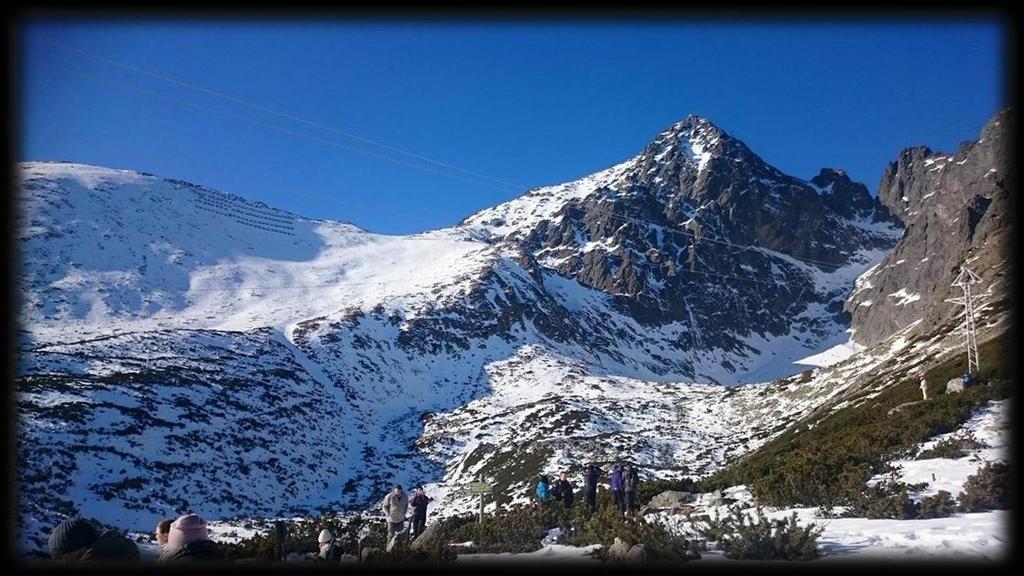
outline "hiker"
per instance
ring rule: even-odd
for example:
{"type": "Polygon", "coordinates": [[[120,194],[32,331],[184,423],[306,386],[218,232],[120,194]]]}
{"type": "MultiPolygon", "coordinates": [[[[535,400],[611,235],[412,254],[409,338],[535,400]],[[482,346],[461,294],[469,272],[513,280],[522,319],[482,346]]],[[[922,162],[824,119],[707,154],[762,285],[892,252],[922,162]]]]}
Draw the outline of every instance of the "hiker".
{"type": "Polygon", "coordinates": [[[568,481],[567,474],[565,471],[561,472],[559,480],[555,484],[552,493],[555,499],[561,501],[567,509],[572,507],[574,497],[572,484],[568,481]]]}
{"type": "Polygon", "coordinates": [[[319,533],[318,538],[319,553],[317,559],[324,562],[339,563],[343,552],[340,542],[334,536],[331,531],[325,528],[319,533]]]}
{"type": "Polygon", "coordinates": [[[427,512],[427,507],[430,500],[424,492],[422,484],[415,489],[412,497],[410,498],[409,503],[413,510],[412,521],[413,530],[412,537],[414,539],[422,533],[425,527],[427,512]]]}
{"type": "Polygon", "coordinates": [[[550,483],[548,477],[542,474],[539,478],[535,491],[538,501],[543,504],[551,500],[550,483]]]}
{"type": "Polygon", "coordinates": [[[623,468],[621,463],[616,462],[613,467],[610,477],[610,486],[612,493],[615,506],[620,512],[624,511],[623,486],[623,468]]]}
{"type": "Polygon", "coordinates": [[[636,510],[636,492],[639,482],[639,477],[636,469],[631,463],[624,468],[623,483],[623,488],[625,496],[627,514],[632,516],[636,510]]]}
{"type": "Polygon", "coordinates": [[[927,383],[923,372],[920,376],[920,383],[919,387],[922,392],[923,400],[928,400],[927,393],[927,383]]]}
{"type": "Polygon", "coordinates": [[[211,561],[221,559],[221,553],[216,543],[210,539],[206,523],[202,518],[195,514],[185,514],[177,519],[171,524],[168,536],[167,552],[162,558],[162,562],[173,563],[181,563],[211,561]]]}
{"type": "Polygon", "coordinates": [[[965,373],[962,378],[962,380],[964,391],[974,384],[974,379],[973,375],[969,373],[965,373]]]}
{"type": "Polygon", "coordinates": [[[141,557],[135,543],[113,530],[100,531],[86,520],[79,518],[67,518],[53,528],[48,540],[48,545],[51,557],[58,563],[103,562],[137,563],[141,557]]]}
{"type": "Polygon", "coordinates": [[[396,484],[391,492],[387,494],[381,504],[381,509],[385,516],[387,523],[387,537],[389,541],[389,548],[391,545],[391,539],[403,529],[409,502],[407,495],[404,493],[401,485],[396,484]]]}
{"type": "Polygon", "coordinates": [[[584,475],[584,496],[586,505],[592,513],[596,506],[596,499],[597,483],[599,476],[599,470],[592,462],[587,464],[584,475]]]}

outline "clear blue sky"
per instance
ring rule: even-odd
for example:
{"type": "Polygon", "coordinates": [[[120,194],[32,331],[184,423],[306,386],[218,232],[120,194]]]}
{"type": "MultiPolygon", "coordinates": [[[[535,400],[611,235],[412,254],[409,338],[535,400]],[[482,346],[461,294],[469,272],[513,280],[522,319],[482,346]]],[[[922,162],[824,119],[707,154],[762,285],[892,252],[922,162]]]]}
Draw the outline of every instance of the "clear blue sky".
{"type": "Polygon", "coordinates": [[[621,161],[639,152],[661,129],[693,112],[707,117],[784,172],[809,179],[823,166],[842,168],[874,192],[883,169],[905,147],[919,144],[951,152],[961,140],[975,139],[986,120],[1004,105],[1003,26],[997,21],[797,21],[541,22],[231,21],[30,21],[22,29],[21,159],[64,160],[138,170],[207,185],[311,217],[347,220],[377,233],[406,233],[450,225],[478,210],[518,196],[527,188],[572,180],[621,161]],[[520,186],[507,187],[103,61],[56,46],[54,42],[178,80],[520,186]],[[344,148],[353,147],[468,178],[441,175],[344,148]]]}

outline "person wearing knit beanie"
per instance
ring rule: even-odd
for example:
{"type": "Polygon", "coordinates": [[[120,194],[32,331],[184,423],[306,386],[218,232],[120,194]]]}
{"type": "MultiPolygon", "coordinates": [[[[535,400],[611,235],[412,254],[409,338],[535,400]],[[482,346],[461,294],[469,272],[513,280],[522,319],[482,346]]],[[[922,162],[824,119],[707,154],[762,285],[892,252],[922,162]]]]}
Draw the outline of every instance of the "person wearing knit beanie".
{"type": "Polygon", "coordinates": [[[317,557],[320,560],[335,563],[339,562],[342,554],[340,542],[335,538],[331,531],[325,528],[319,533],[318,542],[320,551],[317,557]]]}
{"type": "Polygon", "coordinates": [[[58,561],[73,561],[100,538],[100,533],[93,525],[81,518],[66,518],[53,529],[48,540],[48,546],[52,558],[58,561]]]}
{"type": "Polygon", "coordinates": [[[171,524],[165,553],[161,554],[160,561],[167,563],[181,563],[221,561],[223,557],[216,542],[209,538],[209,533],[205,521],[195,514],[187,514],[180,517],[171,524]]]}
{"type": "Polygon", "coordinates": [[[197,515],[193,514],[187,514],[180,517],[172,523],[170,529],[166,546],[168,550],[176,550],[196,541],[209,540],[209,535],[205,521],[197,515]]]}

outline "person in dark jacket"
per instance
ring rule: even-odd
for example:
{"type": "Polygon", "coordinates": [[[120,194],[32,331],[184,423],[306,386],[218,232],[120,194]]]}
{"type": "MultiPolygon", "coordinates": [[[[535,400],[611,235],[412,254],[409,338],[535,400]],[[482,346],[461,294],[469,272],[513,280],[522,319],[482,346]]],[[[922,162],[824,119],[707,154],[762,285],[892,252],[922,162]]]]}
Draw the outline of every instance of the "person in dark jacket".
{"type": "Polygon", "coordinates": [[[420,535],[425,528],[428,504],[431,499],[426,496],[421,485],[415,489],[412,496],[409,501],[409,505],[412,509],[412,525],[413,529],[412,538],[414,539],[420,535]]]}
{"type": "Polygon", "coordinates": [[[174,563],[221,560],[221,554],[216,543],[209,539],[209,533],[205,521],[196,514],[187,514],[180,517],[172,523],[168,536],[167,551],[162,558],[164,562],[174,563]]]}
{"type": "Polygon", "coordinates": [[[586,505],[592,513],[596,506],[596,500],[597,484],[599,477],[599,469],[592,463],[588,463],[584,473],[584,496],[586,505]]]}
{"type": "Polygon", "coordinates": [[[57,563],[100,562],[138,562],[141,556],[135,543],[114,531],[108,530],[101,533],[94,525],[81,518],[66,518],[52,530],[48,540],[48,545],[51,556],[57,563]]]}
{"type": "Polygon", "coordinates": [[[615,463],[610,476],[610,488],[612,492],[613,500],[616,508],[621,512],[625,510],[623,494],[623,467],[621,463],[615,463]]]}
{"type": "Polygon", "coordinates": [[[221,560],[222,556],[216,542],[209,540],[198,540],[189,543],[177,549],[166,557],[165,562],[174,563],[204,562],[221,560]]]}
{"type": "Polygon", "coordinates": [[[140,561],[140,554],[136,544],[116,531],[108,530],[103,532],[94,544],[88,548],[82,556],[79,562],[120,562],[135,563],[140,561]]]}
{"type": "Polygon", "coordinates": [[[625,497],[627,514],[634,515],[636,511],[636,492],[639,482],[639,477],[636,469],[631,463],[625,467],[623,477],[623,489],[625,497]]]}
{"type": "Polygon", "coordinates": [[[566,508],[571,508],[574,500],[573,486],[569,481],[567,477],[567,472],[561,472],[559,480],[555,484],[552,493],[555,499],[562,502],[566,508]]]}

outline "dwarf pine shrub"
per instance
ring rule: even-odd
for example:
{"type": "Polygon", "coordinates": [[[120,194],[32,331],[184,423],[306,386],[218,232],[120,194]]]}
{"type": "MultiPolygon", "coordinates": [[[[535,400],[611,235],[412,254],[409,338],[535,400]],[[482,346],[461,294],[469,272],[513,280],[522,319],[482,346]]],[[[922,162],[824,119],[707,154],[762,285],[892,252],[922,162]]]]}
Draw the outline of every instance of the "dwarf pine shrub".
{"type": "Polygon", "coordinates": [[[1004,510],[1010,508],[1010,496],[1009,491],[1010,473],[1008,465],[1002,462],[989,462],[975,474],[967,478],[958,497],[959,509],[964,512],[972,512],[988,510],[1004,510]]]}
{"type": "Polygon", "coordinates": [[[948,517],[956,511],[956,503],[948,491],[941,490],[936,494],[922,499],[917,505],[917,518],[924,519],[948,517]]]}
{"type": "Polygon", "coordinates": [[[702,536],[712,542],[718,542],[726,557],[741,560],[810,560],[818,557],[817,540],[824,530],[813,523],[801,527],[795,511],[788,517],[777,520],[769,520],[761,507],[757,508],[753,516],[744,513],[740,507],[734,506],[724,518],[716,514],[714,518],[698,522],[695,527],[702,536]]]}
{"type": "Polygon", "coordinates": [[[972,431],[963,436],[951,438],[938,443],[931,448],[923,451],[914,458],[920,460],[940,458],[949,459],[957,459],[965,457],[973,450],[987,447],[986,445],[975,438],[972,431]]]}

